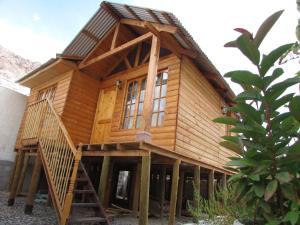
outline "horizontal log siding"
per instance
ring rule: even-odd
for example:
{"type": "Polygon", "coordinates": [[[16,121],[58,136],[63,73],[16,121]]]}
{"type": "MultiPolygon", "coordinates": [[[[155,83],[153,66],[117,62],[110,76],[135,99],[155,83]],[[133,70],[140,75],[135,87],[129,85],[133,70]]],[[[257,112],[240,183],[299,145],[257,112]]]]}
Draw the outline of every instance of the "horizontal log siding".
{"type": "MultiPolygon", "coordinates": [[[[54,107],[58,114],[61,115],[64,109],[65,104],[70,84],[70,83],[73,73],[74,72],[70,71],[68,72],[56,77],[49,80],[32,88],[29,95],[27,99],[27,106],[37,101],[39,91],[46,88],[51,86],[56,85],[56,90],[53,102],[54,107]]],[[[21,136],[27,111],[27,107],[26,107],[20,127],[16,143],[16,148],[20,148],[21,146],[21,136]]]]}
{"type": "MultiPolygon", "coordinates": [[[[175,136],[177,113],[177,109],[179,90],[179,83],[180,61],[176,56],[172,56],[166,58],[159,61],[159,70],[169,68],[169,77],[167,85],[167,101],[166,106],[164,123],[162,127],[151,128],[152,139],[153,143],[159,146],[164,147],[170,150],[174,150],[175,140],[175,136]]],[[[128,71],[127,75],[119,77],[123,80],[123,88],[118,91],[112,125],[110,141],[112,142],[135,141],[136,139],[137,129],[133,129],[125,130],[121,129],[122,116],[123,112],[123,108],[126,91],[126,85],[127,79],[132,79],[136,77],[142,76],[147,74],[147,64],[137,69],[133,69],[132,72],[128,71]]],[[[106,81],[106,83],[111,83],[113,82],[106,81]]]]}
{"type": "Polygon", "coordinates": [[[183,57],[181,64],[181,74],[179,96],[178,117],[176,135],[176,142],[175,151],[182,154],[187,155],[207,164],[220,168],[229,160],[226,158],[237,154],[224,148],[219,145],[222,136],[226,134],[226,126],[212,122],[213,119],[222,115],[221,111],[221,107],[224,103],[223,99],[189,59],[183,57]]]}
{"type": "Polygon", "coordinates": [[[75,144],[84,143],[89,143],[93,125],[99,92],[99,81],[96,80],[85,74],[78,71],[75,71],[72,79],[64,111],[62,115],[62,119],[72,139],[75,144]]]}

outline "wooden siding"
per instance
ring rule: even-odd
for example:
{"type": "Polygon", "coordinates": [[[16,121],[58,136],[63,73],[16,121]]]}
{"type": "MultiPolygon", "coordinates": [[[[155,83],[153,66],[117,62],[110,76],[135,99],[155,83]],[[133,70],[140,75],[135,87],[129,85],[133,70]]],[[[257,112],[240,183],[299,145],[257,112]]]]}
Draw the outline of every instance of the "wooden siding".
{"type": "MultiPolygon", "coordinates": [[[[51,86],[56,85],[56,90],[55,95],[53,100],[53,104],[56,111],[59,115],[61,115],[64,109],[65,104],[70,84],[70,83],[73,73],[74,72],[70,71],[55,77],[32,88],[30,93],[27,99],[27,106],[37,101],[39,91],[51,86]]],[[[25,118],[26,118],[27,107],[26,107],[20,127],[16,143],[16,148],[22,147],[21,146],[21,140],[20,140],[23,128],[25,118]]]]}
{"type": "Polygon", "coordinates": [[[72,79],[64,111],[62,115],[62,119],[72,139],[75,144],[84,143],[89,143],[92,130],[97,103],[99,92],[99,81],[96,80],[85,74],[78,71],[75,71],[72,79]]]}
{"type": "Polygon", "coordinates": [[[226,158],[237,154],[224,148],[219,145],[222,136],[226,134],[226,126],[212,122],[212,120],[217,117],[222,116],[221,110],[221,106],[225,104],[222,98],[207,80],[200,72],[190,60],[184,57],[181,62],[180,86],[178,112],[178,123],[176,133],[176,144],[175,151],[182,154],[192,157],[204,163],[220,168],[229,160],[226,158]]]}
{"type": "MultiPolygon", "coordinates": [[[[168,68],[169,76],[167,86],[167,101],[166,106],[164,123],[162,127],[158,127],[152,128],[150,130],[153,139],[153,143],[166,148],[170,150],[174,150],[175,140],[176,121],[179,90],[179,83],[180,61],[176,56],[173,55],[162,58],[159,62],[159,70],[168,68]]],[[[147,64],[141,66],[119,73],[121,74],[112,75],[112,78],[104,81],[101,84],[102,87],[114,86],[116,80],[123,80],[123,86],[121,90],[118,90],[114,114],[112,122],[112,126],[111,130],[110,141],[114,142],[135,141],[138,129],[132,129],[124,130],[121,128],[121,124],[123,112],[123,107],[125,98],[126,90],[126,83],[128,80],[136,78],[142,76],[146,76],[147,72],[147,64]]]]}

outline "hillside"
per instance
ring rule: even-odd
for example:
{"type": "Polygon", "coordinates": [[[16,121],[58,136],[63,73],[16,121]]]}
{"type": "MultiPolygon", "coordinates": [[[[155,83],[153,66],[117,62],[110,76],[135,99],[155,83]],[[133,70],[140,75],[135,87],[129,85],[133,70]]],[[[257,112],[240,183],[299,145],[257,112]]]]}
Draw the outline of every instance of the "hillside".
{"type": "Polygon", "coordinates": [[[0,86],[8,88],[14,90],[24,94],[28,94],[29,92],[28,88],[23,87],[15,83],[14,82],[29,72],[41,65],[37,62],[33,62],[18,55],[12,52],[5,48],[0,45],[0,86]]]}

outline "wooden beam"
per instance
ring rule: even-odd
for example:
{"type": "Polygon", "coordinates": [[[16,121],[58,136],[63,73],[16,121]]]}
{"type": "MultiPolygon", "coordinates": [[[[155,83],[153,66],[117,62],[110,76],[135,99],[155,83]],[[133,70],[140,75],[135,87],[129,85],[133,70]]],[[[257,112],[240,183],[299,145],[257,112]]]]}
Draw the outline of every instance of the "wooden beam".
{"type": "Polygon", "coordinates": [[[212,199],[214,196],[214,170],[210,170],[209,172],[208,181],[208,193],[209,199],[212,199]]]}
{"type": "MultiPolygon", "coordinates": [[[[165,32],[169,33],[174,34],[176,33],[178,29],[177,27],[172,25],[168,25],[157,23],[147,22],[149,23],[153,26],[160,32],[165,32]]],[[[123,24],[129,25],[130,26],[134,26],[146,29],[146,21],[137,20],[131,19],[122,19],[119,21],[123,24]]]]}
{"type": "Polygon", "coordinates": [[[149,151],[141,150],[136,149],[138,150],[114,150],[96,151],[83,151],[82,156],[96,157],[107,156],[111,156],[118,157],[116,156],[125,157],[136,157],[147,156],[150,154],[149,151]]]}
{"type": "Polygon", "coordinates": [[[151,160],[151,156],[146,156],[142,157],[141,179],[140,196],[139,215],[139,225],[148,225],[148,219],[149,203],[149,199],[150,179],[150,174],[151,160]]]}
{"type": "Polygon", "coordinates": [[[159,180],[160,184],[160,207],[161,205],[160,217],[163,218],[164,208],[165,195],[166,185],[166,167],[164,164],[161,168],[159,180]]]}
{"type": "Polygon", "coordinates": [[[24,161],[20,177],[18,184],[17,191],[17,195],[20,195],[23,189],[23,186],[27,170],[28,166],[29,157],[28,154],[25,154],[24,159],[24,161]]]}
{"type": "Polygon", "coordinates": [[[142,44],[141,42],[138,46],[137,51],[135,58],[134,67],[138,66],[139,65],[140,57],[142,48],[142,44]]]}
{"type": "Polygon", "coordinates": [[[73,55],[59,54],[57,52],[56,57],[57,58],[59,58],[71,60],[79,61],[84,59],[84,57],[76,55],[73,55]]]}
{"type": "Polygon", "coordinates": [[[110,158],[109,156],[105,156],[103,159],[101,172],[99,184],[98,190],[98,194],[100,202],[103,203],[105,196],[105,192],[107,188],[108,179],[110,164],[110,158]]]}
{"type": "Polygon", "coordinates": [[[221,182],[221,187],[225,189],[227,188],[227,176],[224,172],[222,175],[221,182]]]}
{"type": "Polygon", "coordinates": [[[42,167],[42,162],[40,156],[40,154],[37,154],[35,161],[35,162],[32,175],[28,193],[26,200],[25,210],[25,214],[32,214],[33,205],[34,201],[38,186],[40,175],[42,167]]]}
{"type": "Polygon", "coordinates": [[[152,112],[153,92],[155,84],[155,79],[157,75],[158,64],[160,49],[160,41],[156,36],[152,36],[152,41],[150,53],[150,58],[148,68],[148,72],[147,76],[145,94],[143,111],[142,116],[141,126],[141,130],[145,132],[150,132],[151,124],[152,112]]]}
{"type": "Polygon", "coordinates": [[[95,35],[88,31],[84,29],[81,31],[84,35],[85,35],[92,40],[96,42],[100,41],[99,40],[95,35]]]}
{"type": "Polygon", "coordinates": [[[159,38],[161,38],[160,32],[149,22],[145,22],[145,28],[147,29],[152,33],[159,38]]]}
{"type": "Polygon", "coordinates": [[[11,189],[11,191],[8,198],[8,206],[12,206],[14,204],[17,191],[18,182],[20,177],[21,172],[23,164],[25,153],[24,151],[20,150],[18,154],[19,154],[15,172],[11,189]]]}
{"type": "Polygon", "coordinates": [[[120,28],[120,23],[118,23],[115,29],[113,39],[112,38],[111,49],[110,47],[111,50],[115,48],[116,46],[116,44],[120,28]]]}
{"type": "Polygon", "coordinates": [[[169,216],[168,225],[175,225],[175,216],[176,212],[177,194],[178,190],[179,172],[180,160],[176,160],[176,161],[173,166],[172,182],[171,193],[170,208],[169,212],[169,216]]]}
{"type": "Polygon", "coordinates": [[[149,32],[134,39],[118,47],[114,48],[114,49],[100,55],[88,61],[84,64],[80,66],[79,64],[79,69],[82,69],[97,62],[122,51],[131,47],[141,42],[150,38],[150,37],[154,35],[150,32],[149,32]]]}
{"type": "Polygon", "coordinates": [[[183,195],[184,185],[185,173],[182,169],[182,171],[180,171],[179,180],[178,190],[177,205],[176,210],[176,214],[179,218],[181,215],[182,207],[183,195]]]}
{"type": "Polygon", "coordinates": [[[141,62],[141,65],[145,63],[146,63],[150,56],[150,50],[144,57],[141,62]]]}
{"type": "Polygon", "coordinates": [[[125,57],[124,62],[125,60],[125,64],[127,68],[127,69],[131,69],[132,67],[128,59],[128,57],[125,57]]]}
{"type": "MultiPolygon", "coordinates": [[[[197,191],[199,191],[199,195],[201,195],[200,184],[201,186],[201,176],[200,178],[201,174],[200,167],[201,166],[198,165],[194,166],[194,185],[197,191]]],[[[193,198],[195,205],[197,205],[197,202],[195,201],[196,199],[195,200],[195,195],[194,193],[193,198]]],[[[195,192],[194,188],[193,191],[195,192]]]]}
{"type": "Polygon", "coordinates": [[[136,167],[135,176],[134,187],[133,200],[133,204],[132,208],[133,214],[135,217],[138,217],[139,212],[139,202],[141,182],[141,166],[142,166],[141,162],[138,162],[136,167]]]}
{"type": "Polygon", "coordinates": [[[8,185],[8,191],[11,192],[11,188],[13,183],[14,176],[16,169],[18,161],[19,154],[16,154],[15,157],[14,164],[10,172],[10,175],[8,185]]]}
{"type": "Polygon", "coordinates": [[[114,32],[115,29],[117,25],[116,23],[104,36],[95,46],[88,54],[88,55],[84,57],[83,61],[79,64],[79,67],[81,67],[94,52],[103,42],[112,32],[114,32]]]}

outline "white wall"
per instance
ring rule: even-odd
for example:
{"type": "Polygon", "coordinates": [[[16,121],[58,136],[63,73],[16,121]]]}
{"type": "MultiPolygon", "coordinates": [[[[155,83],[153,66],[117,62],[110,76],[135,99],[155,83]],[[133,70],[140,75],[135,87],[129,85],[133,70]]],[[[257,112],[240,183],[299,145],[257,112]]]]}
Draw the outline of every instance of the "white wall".
{"type": "Polygon", "coordinates": [[[22,118],[25,108],[27,96],[6,88],[0,86],[0,160],[14,161],[14,149],[18,131],[22,118]]]}

